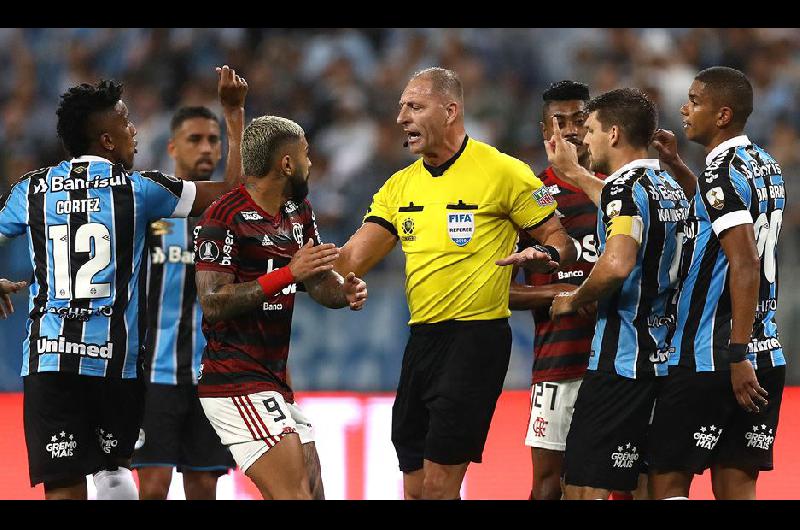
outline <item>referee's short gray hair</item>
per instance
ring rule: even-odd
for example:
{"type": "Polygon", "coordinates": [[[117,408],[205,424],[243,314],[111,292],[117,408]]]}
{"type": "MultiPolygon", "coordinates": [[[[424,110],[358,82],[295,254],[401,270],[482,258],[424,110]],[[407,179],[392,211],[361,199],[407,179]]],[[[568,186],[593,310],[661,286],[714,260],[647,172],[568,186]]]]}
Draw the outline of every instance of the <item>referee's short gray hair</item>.
{"type": "Polygon", "coordinates": [[[412,75],[412,80],[423,78],[430,80],[434,92],[443,95],[447,95],[456,100],[459,104],[463,105],[463,87],[457,72],[439,67],[431,67],[418,71],[412,75]]]}
{"type": "Polygon", "coordinates": [[[293,121],[286,118],[275,116],[262,116],[252,120],[244,130],[241,151],[244,174],[248,176],[265,176],[276,162],[276,157],[280,155],[279,150],[287,141],[297,141],[306,134],[300,125],[293,121]]]}

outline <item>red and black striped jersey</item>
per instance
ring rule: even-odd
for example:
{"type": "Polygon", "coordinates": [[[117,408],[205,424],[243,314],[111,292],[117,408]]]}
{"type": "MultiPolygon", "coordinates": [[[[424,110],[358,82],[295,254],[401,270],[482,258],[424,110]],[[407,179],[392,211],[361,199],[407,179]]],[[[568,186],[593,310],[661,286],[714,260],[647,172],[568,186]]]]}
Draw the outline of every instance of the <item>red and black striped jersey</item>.
{"type": "MultiPolygon", "coordinates": [[[[576,314],[563,317],[557,323],[550,320],[549,307],[532,310],[535,325],[534,356],[532,383],[545,381],[554,382],[582,377],[587,367],[596,320],[583,318],[576,314]]],[[[539,176],[558,203],[556,214],[569,235],[575,240],[579,258],[573,265],[551,274],[544,274],[525,272],[525,282],[530,285],[546,285],[556,283],[567,283],[577,286],[583,283],[597,260],[596,239],[597,208],[583,191],[558,178],[552,168],[548,167],[539,176]]],[[[526,232],[520,231],[520,242],[532,240],[526,232]]],[[[600,179],[606,176],[595,173],[600,179]]]]}
{"type": "MultiPolygon", "coordinates": [[[[287,265],[302,243],[310,238],[318,245],[320,241],[311,205],[307,200],[302,203],[287,201],[275,216],[268,214],[254,202],[245,188],[241,186],[222,197],[209,207],[195,230],[195,260],[197,271],[217,271],[234,275],[236,283],[250,282],[273,270],[287,265]]],[[[233,319],[210,323],[203,317],[202,327],[207,343],[203,356],[198,390],[201,397],[230,397],[265,391],[278,391],[289,402],[293,402],[293,392],[285,380],[296,284],[292,284],[264,303],[260,309],[245,313],[233,319]]]]}

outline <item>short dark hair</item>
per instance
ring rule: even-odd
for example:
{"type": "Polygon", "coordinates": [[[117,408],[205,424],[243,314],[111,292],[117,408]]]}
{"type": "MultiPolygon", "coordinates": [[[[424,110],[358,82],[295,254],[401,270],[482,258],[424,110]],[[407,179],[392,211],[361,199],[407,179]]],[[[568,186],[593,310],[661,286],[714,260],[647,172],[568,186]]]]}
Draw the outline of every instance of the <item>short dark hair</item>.
{"type": "Polygon", "coordinates": [[[433,91],[438,94],[446,94],[451,96],[458,102],[463,105],[463,87],[458,74],[454,71],[439,67],[431,67],[415,72],[410,79],[424,78],[430,80],[432,84],[433,91]]]}
{"type": "Polygon", "coordinates": [[[703,70],[696,75],[695,80],[704,83],[709,91],[712,99],[716,105],[729,107],[733,112],[732,122],[743,127],[753,110],[753,87],[744,73],[736,69],[722,66],[715,66],[703,70]]]}
{"type": "Polygon", "coordinates": [[[88,126],[93,115],[113,109],[121,97],[123,90],[123,84],[111,80],[101,80],[96,86],[85,83],[72,87],[60,96],[61,100],[57,112],[57,132],[67,152],[72,156],[80,156],[87,152],[91,143],[88,126]]]}
{"type": "Polygon", "coordinates": [[[266,175],[276,162],[281,150],[286,143],[293,141],[299,141],[305,134],[301,126],[295,122],[286,118],[274,116],[262,116],[252,120],[245,129],[243,133],[241,152],[244,175],[259,177],[266,175]]]}
{"type": "Polygon", "coordinates": [[[207,107],[203,106],[185,106],[178,109],[172,116],[170,124],[170,130],[173,135],[183,123],[187,120],[195,118],[204,118],[216,121],[218,125],[221,125],[218,116],[211,110],[207,107]]]}
{"type": "Polygon", "coordinates": [[[632,146],[637,148],[648,147],[657,126],[657,112],[656,105],[643,91],[633,88],[621,88],[604,93],[590,100],[586,107],[586,111],[590,113],[596,111],[598,120],[605,131],[614,124],[620,128],[627,142],[632,146]]]}
{"type": "Polygon", "coordinates": [[[542,98],[545,103],[553,101],[565,101],[578,100],[586,102],[590,101],[589,88],[586,84],[569,80],[563,80],[551,84],[548,89],[543,92],[542,98]]]}

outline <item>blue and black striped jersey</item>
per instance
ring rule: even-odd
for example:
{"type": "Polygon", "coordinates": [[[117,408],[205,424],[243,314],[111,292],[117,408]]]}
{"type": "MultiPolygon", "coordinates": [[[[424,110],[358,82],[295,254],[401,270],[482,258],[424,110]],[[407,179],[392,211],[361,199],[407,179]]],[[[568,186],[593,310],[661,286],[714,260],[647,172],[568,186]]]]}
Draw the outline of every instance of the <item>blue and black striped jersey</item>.
{"type": "Polygon", "coordinates": [[[780,166],[766,151],[751,142],[744,134],[724,142],[711,151],[706,159],[707,168],[699,179],[691,216],[685,226],[681,277],[682,283],[677,309],[677,326],[673,344],[676,354],[670,363],[694,368],[698,371],[730,370],[726,360],[731,331],[732,317],[728,261],[718,238],[725,230],[743,224],[752,225],[761,264],[760,292],[748,358],[756,368],[785,365],[785,361],[775,319],[778,291],[777,246],[785,203],[785,188],[780,166]]]}
{"type": "Polygon", "coordinates": [[[182,219],[164,219],[152,222],[148,235],[148,249],[150,254],[148,278],[148,332],[144,368],[147,379],[151,382],[162,384],[196,384],[203,350],[206,344],[202,331],[202,313],[196,294],[193,240],[193,234],[198,218],[182,219]]]}
{"type": "Polygon", "coordinates": [[[0,236],[10,238],[26,234],[29,242],[29,256],[34,272],[30,289],[27,337],[23,344],[22,376],[40,372],[63,372],[111,378],[136,378],[145,321],[142,314],[146,308],[143,267],[146,231],[150,222],[163,217],[186,217],[191,209],[196,191],[194,184],[156,172],[128,172],[122,166],[96,156],[85,156],[25,174],[0,201],[0,236]]]}
{"type": "Polygon", "coordinates": [[[588,369],[613,373],[635,379],[667,375],[667,363],[671,350],[668,340],[674,330],[675,320],[670,304],[678,283],[678,243],[676,235],[679,226],[689,214],[689,204],[681,188],[667,172],[660,169],[658,160],[640,159],[625,165],[608,178],[602,192],[597,226],[598,248],[601,254],[605,249],[609,229],[614,218],[628,216],[641,231],[641,239],[634,268],[621,287],[611,295],[598,303],[598,315],[588,369]]]}

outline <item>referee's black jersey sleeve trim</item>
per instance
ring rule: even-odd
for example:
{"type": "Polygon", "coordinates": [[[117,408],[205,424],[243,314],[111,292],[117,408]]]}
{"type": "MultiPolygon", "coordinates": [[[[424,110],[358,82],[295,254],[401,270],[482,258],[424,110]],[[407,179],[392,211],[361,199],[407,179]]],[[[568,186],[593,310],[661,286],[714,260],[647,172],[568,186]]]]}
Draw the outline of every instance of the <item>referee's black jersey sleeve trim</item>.
{"type": "Polygon", "coordinates": [[[396,228],[390,223],[386,220],[382,218],[375,216],[368,216],[363,222],[370,222],[375,223],[383,227],[389,231],[394,236],[399,238],[396,228]]]}
{"type": "Polygon", "coordinates": [[[536,228],[540,226],[546,222],[550,219],[555,215],[555,211],[554,211],[543,219],[537,223],[528,227],[522,229],[528,231],[536,228]]]}

